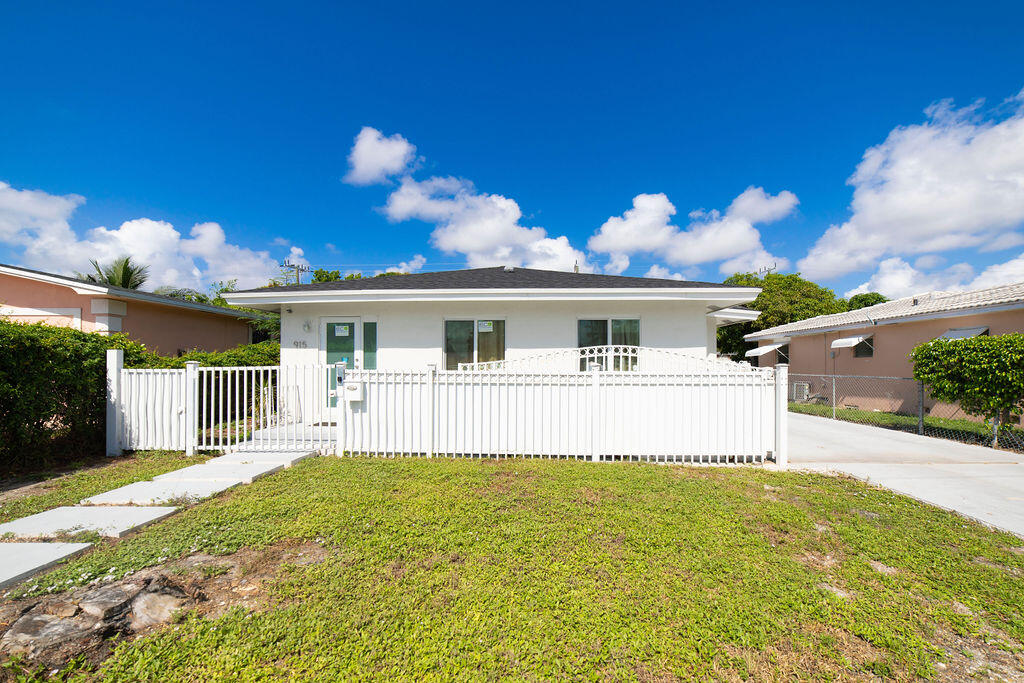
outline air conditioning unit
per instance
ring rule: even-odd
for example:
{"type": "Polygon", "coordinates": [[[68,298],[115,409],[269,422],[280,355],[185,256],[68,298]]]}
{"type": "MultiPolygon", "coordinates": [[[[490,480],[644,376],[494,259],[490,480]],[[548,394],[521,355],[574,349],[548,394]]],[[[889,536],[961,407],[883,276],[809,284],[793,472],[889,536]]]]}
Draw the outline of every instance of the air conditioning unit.
{"type": "Polygon", "coordinates": [[[792,385],[792,400],[799,402],[807,401],[810,393],[810,384],[807,382],[794,382],[792,385]]]}

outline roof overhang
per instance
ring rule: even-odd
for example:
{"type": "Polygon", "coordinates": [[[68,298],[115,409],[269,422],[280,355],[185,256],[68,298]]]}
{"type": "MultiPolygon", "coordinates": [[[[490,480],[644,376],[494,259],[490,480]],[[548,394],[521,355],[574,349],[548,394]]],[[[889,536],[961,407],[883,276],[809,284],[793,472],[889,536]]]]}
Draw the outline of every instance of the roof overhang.
{"type": "Polygon", "coordinates": [[[902,315],[874,320],[857,321],[840,325],[828,325],[806,329],[790,330],[784,329],[790,325],[779,326],[780,330],[776,332],[771,329],[754,332],[744,336],[744,340],[754,342],[761,340],[778,338],[778,335],[785,335],[790,337],[807,336],[890,325],[921,321],[952,318],[976,315],[984,313],[996,313],[1008,311],[1024,309],[1024,301],[1019,302],[974,306],[945,311],[935,311],[927,313],[902,315]]]}
{"type": "Polygon", "coordinates": [[[494,288],[450,290],[436,289],[308,290],[262,292],[258,291],[227,293],[223,295],[229,304],[264,310],[279,310],[282,306],[297,304],[399,302],[486,302],[503,301],[507,302],[566,301],[672,301],[705,303],[724,308],[753,301],[761,291],[757,288],[715,287],[689,288],[628,288],[500,289],[494,288]]]}
{"type": "Polygon", "coordinates": [[[980,327],[955,328],[948,330],[937,338],[942,339],[963,339],[976,337],[985,334],[989,330],[988,326],[978,326],[980,327]]]}
{"type": "Polygon", "coordinates": [[[145,292],[105,286],[101,284],[84,282],[68,277],[32,271],[0,264],[0,274],[66,287],[79,295],[89,295],[123,301],[141,301],[155,304],[204,312],[213,314],[245,319],[259,319],[265,317],[260,314],[233,310],[218,306],[190,302],[145,292]]]}
{"type": "Polygon", "coordinates": [[[830,347],[834,349],[839,348],[848,348],[853,347],[873,336],[869,334],[864,334],[862,335],[854,335],[852,336],[839,338],[832,341],[830,347]]]}
{"type": "Polygon", "coordinates": [[[745,353],[745,357],[759,357],[776,350],[785,345],[784,343],[775,343],[757,347],[749,350],[745,353]]]}
{"type": "Polygon", "coordinates": [[[716,326],[723,326],[746,322],[750,322],[756,320],[760,315],[760,311],[736,307],[727,307],[707,313],[708,317],[713,318],[716,322],[716,326]]]}

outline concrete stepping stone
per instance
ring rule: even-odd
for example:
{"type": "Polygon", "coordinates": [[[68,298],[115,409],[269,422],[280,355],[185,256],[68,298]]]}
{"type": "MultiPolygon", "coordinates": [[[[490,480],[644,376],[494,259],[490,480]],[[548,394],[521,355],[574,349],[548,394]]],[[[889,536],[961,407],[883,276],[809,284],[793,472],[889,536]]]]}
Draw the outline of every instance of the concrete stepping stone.
{"type": "Polygon", "coordinates": [[[9,522],[0,525],[0,539],[9,533],[18,538],[45,538],[71,534],[87,531],[96,532],[103,536],[118,538],[133,530],[168,516],[176,511],[176,507],[96,507],[64,506],[9,522]]]}
{"type": "Polygon", "coordinates": [[[242,477],[233,480],[199,481],[158,481],[138,482],[101,494],[80,501],[84,505],[160,505],[168,503],[194,502],[208,497],[242,483],[242,477]]]}
{"type": "Polygon", "coordinates": [[[0,543],[0,588],[10,586],[77,554],[90,547],[91,543],[43,543],[22,542],[18,543],[0,543]]]}
{"type": "Polygon", "coordinates": [[[207,464],[232,463],[250,464],[271,463],[279,463],[287,468],[304,459],[313,456],[314,452],[234,452],[207,461],[207,464]]]}
{"type": "Polygon", "coordinates": [[[285,465],[278,463],[211,463],[206,463],[187,467],[154,477],[153,482],[173,481],[188,482],[215,481],[240,481],[244,483],[250,483],[260,477],[282,469],[285,465]]]}

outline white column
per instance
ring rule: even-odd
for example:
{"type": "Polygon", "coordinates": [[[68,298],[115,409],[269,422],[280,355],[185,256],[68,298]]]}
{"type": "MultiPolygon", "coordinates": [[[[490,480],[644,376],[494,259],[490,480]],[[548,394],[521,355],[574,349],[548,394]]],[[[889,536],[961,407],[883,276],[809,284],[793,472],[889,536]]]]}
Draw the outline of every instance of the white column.
{"type": "Polygon", "coordinates": [[[122,440],[121,430],[122,422],[120,418],[121,404],[121,375],[124,353],[122,349],[108,349],[106,356],[107,382],[106,421],[106,455],[111,456],[119,456],[122,452],[122,440]]]}
{"type": "Polygon", "coordinates": [[[185,447],[186,455],[190,456],[195,454],[198,441],[198,380],[199,376],[198,369],[200,364],[196,361],[188,361],[185,365],[185,447]]]}
{"type": "Polygon", "coordinates": [[[781,469],[786,469],[788,465],[788,364],[777,364],[774,369],[775,375],[775,392],[776,396],[775,407],[776,412],[775,419],[775,457],[776,465],[781,469]]]}

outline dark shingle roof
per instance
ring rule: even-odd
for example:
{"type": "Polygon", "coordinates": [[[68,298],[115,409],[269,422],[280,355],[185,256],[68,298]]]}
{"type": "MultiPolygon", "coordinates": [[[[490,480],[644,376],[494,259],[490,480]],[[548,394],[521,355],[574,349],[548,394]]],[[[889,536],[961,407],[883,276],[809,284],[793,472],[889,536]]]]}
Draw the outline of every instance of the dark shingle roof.
{"type": "Polygon", "coordinates": [[[335,290],[407,290],[430,289],[448,290],[469,289],[557,289],[590,288],[727,288],[736,286],[716,283],[556,271],[540,270],[517,267],[507,272],[504,267],[484,268],[433,272],[297,285],[269,287],[244,291],[251,292],[330,291],[335,290]]]}

